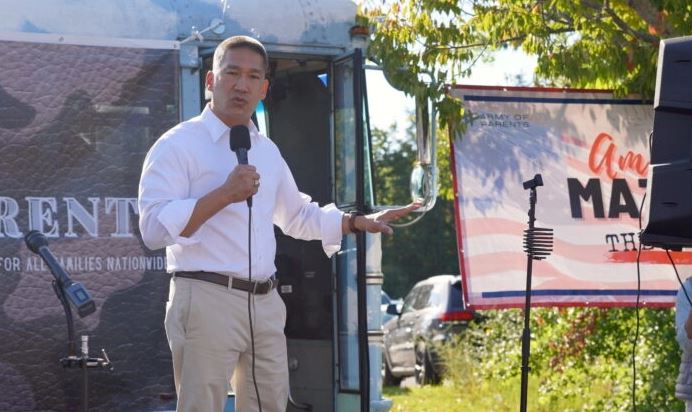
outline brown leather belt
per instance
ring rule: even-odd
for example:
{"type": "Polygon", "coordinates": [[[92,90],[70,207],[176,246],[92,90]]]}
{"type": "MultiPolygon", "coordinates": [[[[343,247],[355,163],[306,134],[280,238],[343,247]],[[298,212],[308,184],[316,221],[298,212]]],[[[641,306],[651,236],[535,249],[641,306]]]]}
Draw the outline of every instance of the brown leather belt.
{"type": "Polygon", "coordinates": [[[214,272],[196,271],[183,271],[181,272],[174,272],[172,276],[182,278],[195,279],[220,285],[225,287],[229,287],[229,281],[231,288],[261,295],[271,292],[278,284],[278,280],[274,275],[265,281],[251,281],[244,279],[232,277],[214,272]]]}

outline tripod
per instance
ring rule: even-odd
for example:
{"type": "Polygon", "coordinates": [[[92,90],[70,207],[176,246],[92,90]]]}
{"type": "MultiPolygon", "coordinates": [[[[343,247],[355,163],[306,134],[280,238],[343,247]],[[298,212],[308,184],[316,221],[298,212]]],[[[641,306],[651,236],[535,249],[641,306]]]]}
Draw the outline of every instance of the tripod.
{"type": "Polygon", "coordinates": [[[60,286],[56,280],[52,280],[52,285],[55,292],[63,307],[67,321],[68,341],[68,355],[60,359],[60,363],[65,368],[78,368],[82,369],[82,408],[83,412],[88,412],[88,369],[93,368],[106,368],[112,371],[113,367],[104,349],[101,350],[103,358],[99,358],[89,357],[88,339],[88,335],[81,335],[81,354],[77,355],[75,338],[74,333],[74,322],[72,312],[65,294],[64,289],[60,286]]]}
{"type": "Polygon", "coordinates": [[[532,261],[544,259],[551,253],[553,245],[553,229],[549,228],[545,228],[535,227],[535,207],[537,199],[536,187],[544,185],[540,174],[536,174],[533,179],[523,183],[523,187],[530,190],[528,220],[528,229],[524,231],[524,250],[527,254],[527,275],[525,297],[524,320],[524,327],[522,335],[522,351],[520,412],[526,412],[527,404],[528,374],[530,370],[529,364],[530,350],[530,340],[531,336],[530,327],[531,290],[532,268],[532,261]]]}

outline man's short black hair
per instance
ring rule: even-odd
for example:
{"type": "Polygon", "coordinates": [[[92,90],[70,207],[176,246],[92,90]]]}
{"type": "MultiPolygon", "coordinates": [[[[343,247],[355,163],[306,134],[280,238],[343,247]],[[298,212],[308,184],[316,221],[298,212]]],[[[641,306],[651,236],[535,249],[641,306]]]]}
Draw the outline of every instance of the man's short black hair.
{"type": "Polygon", "coordinates": [[[265,75],[269,72],[269,58],[266,50],[262,43],[251,37],[242,35],[238,35],[227,38],[218,45],[215,50],[213,60],[213,69],[216,70],[220,67],[221,62],[229,49],[240,48],[247,48],[259,54],[263,58],[265,75]]]}

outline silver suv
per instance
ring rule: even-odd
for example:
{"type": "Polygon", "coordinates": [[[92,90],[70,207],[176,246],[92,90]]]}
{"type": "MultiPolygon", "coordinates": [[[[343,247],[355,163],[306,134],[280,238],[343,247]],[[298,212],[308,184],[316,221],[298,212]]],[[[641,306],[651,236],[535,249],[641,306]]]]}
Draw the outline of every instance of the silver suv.
{"type": "Polygon", "coordinates": [[[435,351],[435,345],[447,341],[451,336],[464,330],[469,322],[476,318],[476,312],[464,308],[463,302],[460,275],[439,275],[430,277],[417,283],[406,296],[400,313],[394,304],[387,307],[387,312],[398,316],[388,321],[383,327],[384,331],[383,372],[385,385],[398,385],[403,377],[414,376],[418,384],[439,383],[443,367],[435,351]]]}

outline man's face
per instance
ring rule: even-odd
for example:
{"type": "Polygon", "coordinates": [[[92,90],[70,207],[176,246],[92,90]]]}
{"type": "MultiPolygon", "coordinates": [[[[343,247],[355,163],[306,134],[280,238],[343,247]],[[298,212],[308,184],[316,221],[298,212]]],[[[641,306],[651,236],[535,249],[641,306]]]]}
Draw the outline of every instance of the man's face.
{"type": "Polygon", "coordinates": [[[242,124],[247,125],[259,101],[266,96],[268,82],[265,77],[264,62],[262,56],[249,48],[239,47],[227,50],[218,68],[212,72],[208,72],[206,78],[206,87],[212,94],[211,108],[216,115],[229,126],[242,124]]]}

